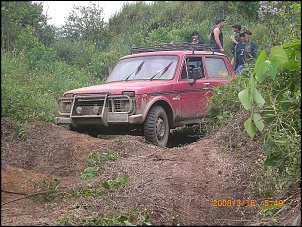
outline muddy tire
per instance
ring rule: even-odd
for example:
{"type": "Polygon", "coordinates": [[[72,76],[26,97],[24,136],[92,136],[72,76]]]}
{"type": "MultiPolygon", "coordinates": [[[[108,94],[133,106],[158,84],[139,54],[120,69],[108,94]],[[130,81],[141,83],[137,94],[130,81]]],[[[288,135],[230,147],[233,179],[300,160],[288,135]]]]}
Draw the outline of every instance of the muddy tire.
{"type": "Polygon", "coordinates": [[[169,124],[168,120],[167,115],[163,107],[159,106],[153,106],[148,113],[144,123],[144,136],[147,141],[153,144],[158,146],[165,147],[167,144],[170,130],[169,128],[169,124]]]}

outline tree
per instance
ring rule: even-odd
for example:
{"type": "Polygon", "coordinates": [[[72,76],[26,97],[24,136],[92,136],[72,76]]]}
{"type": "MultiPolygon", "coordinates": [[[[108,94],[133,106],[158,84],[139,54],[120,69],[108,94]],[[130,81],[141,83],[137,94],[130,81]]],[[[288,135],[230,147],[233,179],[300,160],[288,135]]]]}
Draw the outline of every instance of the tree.
{"type": "Polygon", "coordinates": [[[106,40],[110,39],[105,27],[106,23],[104,21],[103,12],[103,8],[98,5],[99,4],[94,3],[89,6],[85,7],[86,6],[80,6],[78,7],[74,6],[61,30],[61,35],[64,37],[69,38],[74,41],[80,40],[91,41],[97,47],[106,47],[106,40]]]}
{"type": "Polygon", "coordinates": [[[54,31],[53,27],[47,25],[47,19],[43,13],[43,7],[42,3],[34,3],[31,1],[23,1],[19,2],[15,1],[1,1],[1,48],[8,51],[12,49],[14,43],[16,42],[26,34],[33,37],[37,38],[41,42],[46,45],[50,45],[53,41],[54,37],[54,31]]]}

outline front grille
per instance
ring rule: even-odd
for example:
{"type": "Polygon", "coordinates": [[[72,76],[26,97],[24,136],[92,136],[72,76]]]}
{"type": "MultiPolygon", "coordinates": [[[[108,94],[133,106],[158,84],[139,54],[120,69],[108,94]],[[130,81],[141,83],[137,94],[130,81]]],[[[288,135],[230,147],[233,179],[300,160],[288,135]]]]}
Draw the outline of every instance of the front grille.
{"type": "Polygon", "coordinates": [[[88,94],[90,95],[84,95],[76,96],[68,98],[60,98],[58,101],[58,111],[61,116],[69,116],[71,112],[72,117],[79,116],[77,117],[84,116],[92,116],[101,115],[104,108],[107,112],[116,113],[120,113],[129,114],[134,113],[135,103],[136,102],[126,95],[111,95],[107,94],[101,95],[94,95],[88,94]],[[76,113],[76,109],[80,106],[82,110],[81,114],[76,113]],[[94,113],[97,111],[96,106],[98,109],[98,113],[94,113]],[[95,108],[95,111],[92,110],[95,108]],[[105,104],[105,109],[104,107],[105,104]]]}
{"type": "Polygon", "coordinates": [[[104,95],[99,95],[101,96],[75,96],[74,98],[74,102],[72,110],[72,116],[96,115],[101,115],[105,105],[106,110],[113,113],[126,113],[130,114],[133,110],[133,106],[134,101],[128,96],[124,95],[120,95],[116,96],[112,95],[108,96],[104,95]],[[82,112],[79,115],[76,111],[78,107],[81,107],[82,112]],[[98,108],[98,113],[96,113],[92,110],[98,108]]]}

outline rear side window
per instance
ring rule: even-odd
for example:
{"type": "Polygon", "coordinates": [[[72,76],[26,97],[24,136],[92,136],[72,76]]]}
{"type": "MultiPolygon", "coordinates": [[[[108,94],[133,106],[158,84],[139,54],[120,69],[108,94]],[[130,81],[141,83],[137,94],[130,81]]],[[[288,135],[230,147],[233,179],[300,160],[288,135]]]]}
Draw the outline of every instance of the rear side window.
{"type": "Polygon", "coordinates": [[[229,72],[224,60],[221,58],[211,58],[207,57],[206,59],[205,57],[206,68],[209,78],[223,78],[225,79],[230,77],[229,72]]]}

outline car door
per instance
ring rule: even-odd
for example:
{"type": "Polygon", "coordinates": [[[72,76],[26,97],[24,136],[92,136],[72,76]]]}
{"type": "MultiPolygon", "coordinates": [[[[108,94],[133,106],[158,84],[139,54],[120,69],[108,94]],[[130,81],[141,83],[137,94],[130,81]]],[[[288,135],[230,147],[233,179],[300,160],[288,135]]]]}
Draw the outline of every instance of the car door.
{"type": "Polygon", "coordinates": [[[188,56],[184,59],[183,64],[183,69],[181,74],[181,78],[179,82],[181,91],[181,115],[182,119],[199,118],[208,115],[208,99],[212,96],[215,87],[228,83],[233,76],[232,71],[229,70],[231,66],[229,61],[225,57],[218,55],[208,55],[204,56],[188,56]],[[200,67],[201,71],[201,77],[194,81],[191,77],[191,69],[200,67]]]}
{"type": "Polygon", "coordinates": [[[202,116],[207,113],[207,94],[208,90],[207,85],[207,81],[204,75],[204,68],[201,56],[187,56],[183,61],[182,70],[179,82],[180,87],[181,103],[181,117],[183,120],[188,119],[198,118],[202,116]],[[197,80],[192,79],[192,76],[194,68],[200,70],[200,78],[196,79],[197,80]]]}
{"type": "Polygon", "coordinates": [[[211,96],[214,91],[213,87],[214,88],[218,86],[223,85],[222,86],[230,82],[230,80],[233,76],[232,71],[229,70],[231,66],[229,60],[223,57],[224,56],[215,55],[211,56],[211,55],[204,57],[204,67],[205,71],[204,71],[206,79],[207,80],[205,86],[210,89],[209,90],[209,94],[207,95],[211,96]]]}

